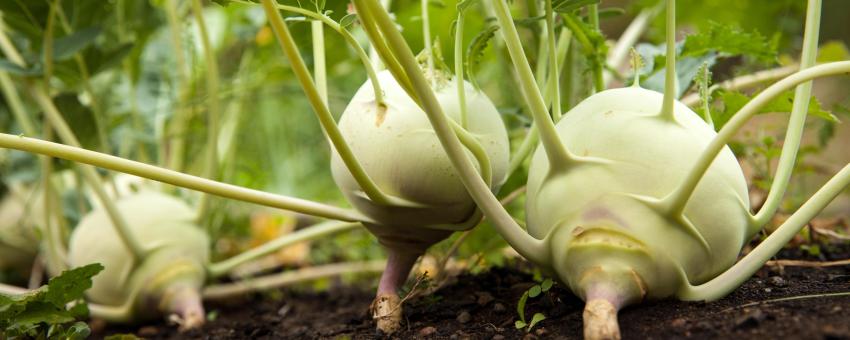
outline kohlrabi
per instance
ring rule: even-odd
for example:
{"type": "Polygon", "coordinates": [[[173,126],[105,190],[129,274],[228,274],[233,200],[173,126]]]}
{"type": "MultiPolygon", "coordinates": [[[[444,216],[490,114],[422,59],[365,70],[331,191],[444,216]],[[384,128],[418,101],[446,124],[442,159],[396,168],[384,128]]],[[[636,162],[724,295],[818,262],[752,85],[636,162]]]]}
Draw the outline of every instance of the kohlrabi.
{"type": "Polygon", "coordinates": [[[41,226],[44,217],[41,196],[37,191],[30,190],[21,185],[14,184],[9,187],[7,192],[0,202],[0,270],[8,270],[12,269],[22,273],[28,273],[39,249],[39,240],[37,228],[41,226]]]}
{"type": "MultiPolygon", "coordinates": [[[[338,155],[334,152],[331,163],[332,173],[337,184],[351,204],[375,221],[363,223],[387,250],[389,261],[378,288],[374,312],[378,318],[378,328],[388,333],[394,332],[399,325],[401,314],[397,292],[405,281],[415,261],[430,246],[448,237],[453,231],[469,229],[477,224],[480,218],[475,212],[475,204],[467,193],[445,154],[425,114],[399,85],[387,70],[379,74],[380,87],[384,92],[384,105],[379,104],[369,83],[364,84],[353,97],[340,119],[339,128],[355,155],[369,175],[384,192],[408,202],[401,204],[377,203],[365,195],[338,155]],[[384,317],[391,311],[392,316],[384,317]]],[[[463,82],[469,115],[467,129],[484,149],[490,166],[486,171],[492,179],[490,188],[495,191],[504,177],[507,168],[509,150],[506,130],[495,107],[483,93],[463,82]]],[[[439,79],[434,90],[442,108],[451,119],[460,122],[460,110],[456,83],[439,79]]]]}
{"type": "Polygon", "coordinates": [[[112,321],[130,321],[143,320],[162,315],[178,315],[182,327],[191,328],[203,323],[205,317],[199,293],[206,279],[205,265],[209,262],[209,239],[205,231],[195,224],[196,211],[183,202],[170,196],[152,191],[142,191],[119,199],[116,203],[118,210],[127,220],[132,234],[148,249],[142,261],[137,261],[122,243],[106,213],[102,210],[95,210],[83,217],[72,233],[69,248],[69,264],[73,267],[100,262],[106,269],[93,279],[93,286],[86,294],[91,302],[111,307],[122,314],[120,318],[115,317],[112,321]]]}

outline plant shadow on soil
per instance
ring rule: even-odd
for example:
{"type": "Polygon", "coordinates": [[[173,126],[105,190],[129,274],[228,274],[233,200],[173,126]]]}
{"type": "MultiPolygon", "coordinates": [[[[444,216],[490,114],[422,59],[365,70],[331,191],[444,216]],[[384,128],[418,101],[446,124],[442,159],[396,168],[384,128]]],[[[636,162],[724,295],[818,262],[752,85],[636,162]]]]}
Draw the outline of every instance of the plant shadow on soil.
{"type": "MultiPolygon", "coordinates": [[[[816,268],[806,267],[765,267],[730,295],[716,302],[682,302],[671,299],[644,303],[621,311],[619,319],[624,339],[730,338],[835,339],[850,339],[850,296],[809,298],[789,301],[765,302],[748,306],[754,302],[812,294],[850,292],[850,266],[816,268]]],[[[403,330],[392,338],[408,339],[581,339],[583,302],[562,285],[556,285],[549,291],[529,300],[526,309],[527,318],[540,311],[547,317],[529,332],[513,327],[517,319],[516,304],[522,294],[535,283],[528,272],[529,264],[520,261],[505,267],[494,268],[478,275],[463,274],[431,295],[413,298],[405,305],[403,330]]],[[[319,293],[281,291],[282,298],[273,300],[261,294],[223,302],[207,303],[208,311],[216,311],[217,317],[198,330],[178,334],[175,327],[162,322],[133,326],[113,326],[95,331],[94,337],[129,332],[147,339],[377,339],[368,308],[374,293],[359,287],[340,286],[319,293]]],[[[820,260],[850,259],[850,244],[823,252],[820,260]]],[[[798,250],[785,250],[776,258],[789,259],[814,259],[798,250]]]]}

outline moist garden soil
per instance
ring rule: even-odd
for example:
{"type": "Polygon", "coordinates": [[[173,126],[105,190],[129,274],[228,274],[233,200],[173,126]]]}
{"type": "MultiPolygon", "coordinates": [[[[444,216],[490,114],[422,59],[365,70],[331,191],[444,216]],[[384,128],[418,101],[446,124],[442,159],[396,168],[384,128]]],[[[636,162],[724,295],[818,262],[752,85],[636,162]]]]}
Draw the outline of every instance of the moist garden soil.
{"type": "MultiPolygon", "coordinates": [[[[850,292],[850,266],[826,267],[771,267],[763,267],[756,275],[724,299],[710,303],[667,300],[643,303],[620,311],[619,321],[624,339],[720,338],[725,339],[850,339],[850,296],[808,297],[789,300],[775,300],[816,294],[850,292]]],[[[525,313],[528,318],[535,313],[542,313],[547,317],[529,332],[515,328],[517,302],[525,291],[535,284],[527,263],[519,262],[475,275],[469,274],[460,275],[431,295],[413,298],[405,305],[403,330],[391,338],[409,339],[581,339],[583,302],[562,285],[556,285],[547,292],[528,300],[525,313]]],[[[368,311],[374,292],[359,287],[339,286],[327,291],[314,293],[283,290],[274,299],[267,293],[229,301],[208,303],[206,308],[218,315],[200,329],[184,333],[177,332],[175,327],[162,322],[138,326],[95,329],[96,338],[118,333],[131,333],[143,338],[158,339],[362,339],[387,338],[377,334],[368,311]]],[[[850,246],[846,245],[820,253],[819,260],[850,259],[850,246]]],[[[776,258],[789,259],[819,259],[797,249],[784,251],[776,258]]]]}

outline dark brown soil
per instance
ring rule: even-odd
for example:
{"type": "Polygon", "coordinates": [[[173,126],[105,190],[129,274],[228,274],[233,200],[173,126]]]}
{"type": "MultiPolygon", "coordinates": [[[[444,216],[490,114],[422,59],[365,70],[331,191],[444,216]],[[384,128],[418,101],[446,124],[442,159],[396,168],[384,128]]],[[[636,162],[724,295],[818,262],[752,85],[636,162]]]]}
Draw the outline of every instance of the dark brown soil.
{"type": "MultiPolygon", "coordinates": [[[[726,298],[710,303],[699,303],[668,300],[644,303],[621,311],[619,318],[623,336],[627,339],[723,338],[816,339],[850,339],[850,296],[805,298],[787,301],[769,301],[773,299],[825,293],[850,292],[850,266],[822,268],[786,267],[781,271],[777,267],[765,268],[726,298]]],[[[520,297],[534,282],[524,263],[516,263],[507,267],[496,268],[478,275],[462,275],[430,296],[414,298],[404,308],[406,324],[397,338],[458,339],[581,339],[583,303],[562,286],[557,285],[548,292],[530,300],[525,310],[528,316],[541,311],[547,318],[528,333],[513,326],[517,319],[516,304],[520,297]]],[[[121,329],[107,329],[96,336],[113,333],[132,332],[141,337],[161,339],[314,339],[366,339],[377,338],[372,321],[367,311],[372,298],[372,292],[352,287],[341,287],[320,293],[296,293],[283,290],[276,300],[260,294],[238,301],[208,304],[208,309],[217,311],[217,317],[199,330],[180,334],[171,326],[160,323],[121,329]]],[[[825,255],[826,259],[850,259],[850,246],[844,246],[825,255]]],[[[803,258],[799,251],[784,251],[779,258],[803,258]]]]}

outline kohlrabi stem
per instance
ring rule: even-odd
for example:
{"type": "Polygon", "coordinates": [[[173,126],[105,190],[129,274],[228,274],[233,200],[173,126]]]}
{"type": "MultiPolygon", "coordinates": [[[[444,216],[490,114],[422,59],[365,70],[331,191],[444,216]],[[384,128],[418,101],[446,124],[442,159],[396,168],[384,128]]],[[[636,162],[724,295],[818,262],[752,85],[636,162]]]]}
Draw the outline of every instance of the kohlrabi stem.
{"type": "Polygon", "coordinates": [[[0,294],[9,295],[13,296],[28,293],[30,290],[23,288],[2,283],[0,283],[0,294]]]}
{"type": "Polygon", "coordinates": [[[203,299],[222,299],[242,295],[246,293],[277,288],[300,283],[347,274],[374,273],[382,272],[387,262],[383,260],[372,260],[374,261],[341,263],[306,267],[301,269],[294,270],[238,281],[231,283],[210,285],[204,288],[202,293],[203,299]]]}
{"type": "MultiPolygon", "coordinates": [[[[711,93],[709,85],[711,78],[711,73],[709,69],[709,65],[706,61],[698,71],[701,75],[697,78],[699,79],[698,89],[702,102],[702,115],[705,122],[715,131],[715,126],[711,114],[711,93]]],[[[636,74],[636,83],[640,76],[636,74]]]]}
{"type": "MultiPolygon", "coordinates": [[[[130,113],[132,120],[132,127],[137,131],[144,131],[144,125],[143,118],[139,112],[137,89],[137,84],[132,78],[132,58],[125,58],[122,62],[122,67],[124,74],[128,80],[128,94],[130,105],[130,113]]],[[[135,146],[138,160],[145,162],[149,162],[150,158],[143,142],[132,134],[125,134],[122,147],[117,154],[120,156],[126,156],[130,153],[129,149],[135,146]]],[[[116,4],[117,8],[116,13],[116,19],[118,23],[118,38],[120,43],[126,43],[127,39],[126,28],[124,24],[124,11],[123,7],[127,0],[119,0],[116,4]]],[[[156,155],[160,158],[157,160],[160,165],[164,164],[163,160],[166,153],[164,150],[160,155],[156,155]]],[[[166,148],[168,144],[162,143],[161,148],[166,148]]],[[[154,137],[160,139],[159,135],[154,137]]]]}
{"type": "Polygon", "coordinates": [[[518,74],[535,123],[539,130],[540,138],[552,169],[565,169],[569,163],[573,162],[574,158],[561,142],[551,118],[548,113],[547,106],[535,81],[515,26],[509,12],[509,8],[505,0],[497,0],[494,7],[504,39],[515,68],[518,74]]]}
{"type": "MultiPolygon", "coordinates": [[[[631,49],[646,30],[650,22],[664,6],[663,0],[655,6],[643,9],[632,21],[611,49],[606,60],[606,64],[615,69],[619,69],[628,56],[631,49]]],[[[613,78],[611,72],[605,72],[603,76],[604,83],[607,87],[611,82],[613,78]]]]}
{"type": "Polygon", "coordinates": [[[454,49],[455,79],[457,86],[457,93],[460,109],[461,125],[464,129],[468,129],[468,110],[466,102],[465,90],[463,72],[463,35],[465,18],[464,17],[464,10],[459,9],[457,17],[454,49]]]}
{"type": "Polygon", "coordinates": [[[170,33],[171,42],[174,48],[174,54],[178,77],[179,80],[182,86],[186,86],[189,80],[189,75],[183,48],[182,33],[181,25],[176,2],[178,0],[165,0],[164,5],[170,33]]]}
{"type": "MultiPolygon", "coordinates": [[[[205,162],[203,168],[204,177],[216,180],[218,173],[218,141],[220,108],[219,95],[219,76],[218,65],[213,47],[210,41],[209,33],[203,15],[203,7],[200,0],[191,0],[192,11],[198,26],[205,60],[206,70],[206,95],[209,100],[207,111],[207,140],[205,162]]],[[[203,219],[206,215],[211,203],[209,195],[202,195],[200,199],[198,211],[198,217],[203,219]]]]}
{"type": "Polygon", "coordinates": [[[681,213],[700,180],[716,157],[747,120],[757,113],[759,109],[784,92],[804,82],[817,78],[850,72],[850,61],[841,61],[822,64],[805,69],[791,75],[770,86],[757,95],[739,110],[723,127],[705,149],[679,186],[671,193],[663,199],[662,205],[671,215],[681,213]]]}
{"type": "MultiPolygon", "coordinates": [[[[454,167],[458,172],[463,183],[479,207],[496,228],[520,253],[531,261],[542,264],[548,256],[545,244],[529,235],[517,224],[492,193],[489,187],[477,173],[471,161],[466,155],[460,142],[455,134],[436,97],[426,80],[419,70],[415,57],[386,11],[374,0],[353,0],[357,6],[359,15],[366,11],[370,18],[374,19],[376,24],[389,42],[409,76],[416,93],[420,99],[420,104],[427,115],[438,138],[454,167]]],[[[526,61],[526,68],[530,75],[530,70],[526,61]]],[[[532,78],[530,84],[536,89],[532,78]]]]}
{"type": "Polygon", "coordinates": [[[661,117],[672,122],[675,121],[674,110],[674,102],[677,94],[676,77],[677,77],[675,68],[676,58],[675,35],[676,30],[675,23],[675,0],[666,0],[666,19],[665,23],[666,33],[665,79],[665,84],[663,100],[660,116],[661,117]]]}
{"type": "MultiPolygon", "coordinates": [[[[554,12],[552,6],[552,0],[545,0],[546,4],[546,21],[547,33],[549,68],[549,73],[546,91],[550,91],[553,92],[551,109],[553,122],[556,122],[560,119],[561,115],[559,76],[557,49],[555,39],[555,33],[554,29],[555,25],[554,16],[554,12]]],[[[597,5],[592,5],[590,6],[594,7],[597,5]]]]}
{"type": "MultiPolygon", "coordinates": [[[[373,63],[374,59],[381,60],[376,55],[374,58],[369,56],[365,50],[359,44],[356,39],[348,30],[326,15],[314,12],[303,8],[279,4],[275,4],[277,8],[282,10],[300,14],[310,18],[320,21],[338,33],[345,40],[358,56],[366,71],[374,92],[378,105],[385,106],[384,95],[379,83],[377,75],[377,66],[373,63]]],[[[233,0],[233,2],[242,4],[255,5],[255,3],[241,0],[233,0]]]]}
{"type": "MultiPolygon", "coordinates": [[[[709,89],[709,93],[712,93],[718,89],[735,90],[740,90],[752,87],[762,83],[778,80],[788,76],[799,70],[799,64],[793,64],[777,68],[760,71],[727,80],[717,84],[712,85],[709,89]]],[[[700,93],[692,93],[682,98],[681,102],[686,105],[691,106],[698,104],[700,100],[700,93]]]]}
{"type": "Polygon", "coordinates": [[[311,27],[312,39],[314,72],[313,73],[317,89],[320,97],[325,106],[328,106],[328,92],[325,53],[325,45],[323,23],[319,21],[311,21],[311,27]]]}
{"type": "MultiPolygon", "coordinates": [[[[850,165],[847,165],[820,189],[804,204],[763,241],[755,248],[729,269],[710,281],[697,286],[685,285],[677,295],[684,300],[715,300],[723,297],[738,287],[758,270],[772,257],[812,219],[837,196],[850,185],[850,165]]],[[[687,282],[683,272],[683,279],[687,282]]]]}
{"type": "Polygon", "coordinates": [[[96,152],[76,147],[26,137],[0,133],[0,147],[13,149],[55,157],[134,175],[173,185],[203,192],[223,197],[325,218],[353,222],[373,222],[372,220],[353,210],[340,208],[307,200],[264,192],[202,178],[163,168],[96,152]]]}
{"type": "MultiPolygon", "coordinates": [[[[809,105],[812,86],[812,82],[810,81],[797,86],[795,93],[790,119],[774,179],[764,203],[754,218],[754,223],[759,226],[765,225],[774,215],[780,205],[789,183],[799,149],[809,105]]],[[[802,53],[800,61],[800,71],[815,65],[816,60],[820,22],[821,0],[809,0],[808,2],[802,53]]]]}
{"type": "Polygon", "coordinates": [[[226,274],[238,266],[245,263],[258,258],[275,252],[282,248],[301,242],[314,240],[319,238],[326,237],[332,234],[353,229],[360,227],[359,223],[332,221],[328,221],[287,234],[265,243],[259,246],[220,262],[216,263],[212,263],[207,266],[207,271],[211,277],[217,277],[226,274]]]}
{"type": "Polygon", "coordinates": [[[24,134],[31,136],[36,136],[37,132],[35,127],[26,112],[14,84],[7,73],[3,71],[0,71],[0,89],[3,93],[7,104],[15,120],[21,127],[24,134]]]}
{"type": "Polygon", "coordinates": [[[431,82],[432,87],[436,86],[436,78],[433,52],[432,48],[429,13],[429,0],[420,0],[421,6],[421,14],[423,34],[424,47],[426,55],[427,70],[432,83],[431,82]]]}
{"type": "Polygon", "coordinates": [[[115,306],[102,305],[97,303],[87,302],[87,306],[89,310],[90,317],[102,319],[109,322],[122,323],[133,321],[133,312],[139,295],[143,286],[141,285],[137,288],[129,288],[133,290],[121,305],[115,306]]]}
{"type": "Polygon", "coordinates": [[[355,156],[342,135],[332,115],[322,99],[309,72],[287,27],[272,0],[263,0],[262,3],[270,23],[284,53],[292,65],[293,71],[312,106],[326,135],[352,175],[365,194],[375,203],[385,205],[393,203],[394,199],[382,192],[375,182],[371,179],[355,156]]]}
{"type": "Polygon", "coordinates": [[[530,155],[537,143],[538,137],[538,131],[535,125],[537,123],[533,123],[517,150],[511,158],[509,164],[508,170],[505,177],[507,179],[522,165],[526,158],[530,155]]]}

